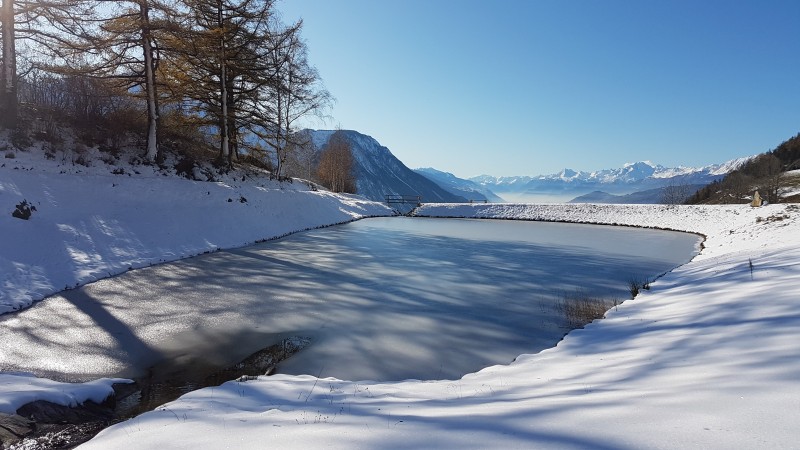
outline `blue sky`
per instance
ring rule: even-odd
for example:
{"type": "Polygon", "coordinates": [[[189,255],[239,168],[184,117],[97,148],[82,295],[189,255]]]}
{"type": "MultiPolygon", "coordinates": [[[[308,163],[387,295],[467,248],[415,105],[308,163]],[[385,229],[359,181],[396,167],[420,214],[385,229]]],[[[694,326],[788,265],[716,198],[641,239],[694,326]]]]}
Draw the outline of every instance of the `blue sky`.
{"type": "Polygon", "coordinates": [[[310,123],[311,127],[352,129],[373,136],[409,167],[432,167],[466,177],[480,175],[534,175],[558,172],[565,167],[586,171],[616,167],[643,159],[669,166],[702,166],[769,150],[800,131],[800,0],[499,0],[494,2],[461,0],[281,0],[276,6],[287,22],[303,18],[310,58],[336,100],[328,123],[310,123]]]}

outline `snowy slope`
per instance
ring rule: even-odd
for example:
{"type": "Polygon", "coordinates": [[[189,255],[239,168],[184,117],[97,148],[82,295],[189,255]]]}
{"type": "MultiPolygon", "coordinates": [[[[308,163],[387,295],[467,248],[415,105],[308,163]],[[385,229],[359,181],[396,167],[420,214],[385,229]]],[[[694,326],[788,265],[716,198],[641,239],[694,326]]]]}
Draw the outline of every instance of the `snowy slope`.
{"type": "Polygon", "coordinates": [[[161,408],[107,429],[81,448],[262,448],[266,443],[277,448],[731,448],[795,448],[800,434],[796,426],[800,418],[800,316],[795,312],[800,283],[800,207],[774,204],[757,210],[748,206],[564,205],[493,205],[426,205],[418,211],[419,215],[500,218],[621,224],[692,231],[708,236],[700,256],[656,281],[650,290],[608,312],[607,318],[570,333],[556,347],[534,355],[522,355],[508,366],[492,366],[457,380],[381,383],[280,375],[244,382],[231,382],[193,392],[161,408]]]}
{"type": "Polygon", "coordinates": [[[465,180],[457,177],[450,173],[441,171],[431,168],[419,168],[413,170],[417,173],[424,176],[450,192],[469,200],[478,201],[503,202],[504,200],[483,186],[470,180],[465,180]]]}

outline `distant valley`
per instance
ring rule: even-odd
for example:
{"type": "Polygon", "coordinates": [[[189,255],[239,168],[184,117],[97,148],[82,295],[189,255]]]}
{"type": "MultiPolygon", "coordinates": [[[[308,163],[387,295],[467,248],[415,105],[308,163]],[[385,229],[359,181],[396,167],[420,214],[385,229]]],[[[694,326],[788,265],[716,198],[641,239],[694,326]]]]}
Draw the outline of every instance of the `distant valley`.
{"type": "MultiPolygon", "coordinates": [[[[409,169],[384,146],[370,136],[352,130],[342,130],[350,144],[355,163],[354,169],[358,194],[370,199],[383,202],[386,194],[396,194],[420,196],[422,201],[429,203],[452,202],[503,202],[536,203],[570,202],[603,203],[662,203],[666,193],[678,189],[688,197],[699,188],[721,178],[751,158],[747,157],[699,168],[683,167],[671,168],[645,161],[626,164],[619,168],[591,172],[565,169],[557,174],[529,176],[497,176],[483,175],[467,179],[457,177],[451,173],[432,168],[409,169]]],[[[321,151],[335,131],[331,130],[304,130],[310,137],[316,152],[321,151]]]]}

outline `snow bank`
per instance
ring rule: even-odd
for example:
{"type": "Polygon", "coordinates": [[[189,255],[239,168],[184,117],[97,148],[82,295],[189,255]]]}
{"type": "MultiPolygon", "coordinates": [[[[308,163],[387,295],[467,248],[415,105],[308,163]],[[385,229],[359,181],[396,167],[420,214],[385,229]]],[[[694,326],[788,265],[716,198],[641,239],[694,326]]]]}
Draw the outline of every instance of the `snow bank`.
{"type": "Polygon", "coordinates": [[[774,205],[757,209],[741,206],[673,207],[650,205],[443,205],[422,207],[418,215],[528,219],[617,224],[685,230],[707,235],[706,247],[696,259],[654,282],[652,289],[608,312],[607,318],[570,333],[556,347],[534,355],[522,355],[511,365],[490,367],[456,380],[378,383],[279,375],[199,390],[141,416],[109,428],[80,448],[264,448],[505,448],[796,448],[800,432],[797,427],[800,417],[800,314],[796,313],[800,285],[800,211],[796,205],[774,205]]]}
{"type": "Polygon", "coordinates": [[[8,414],[15,414],[18,408],[33,401],[42,400],[64,406],[75,407],[90,400],[99,404],[114,393],[112,385],[116,383],[129,383],[130,380],[115,378],[104,378],[84,383],[63,383],[36,377],[32,374],[19,372],[5,372],[0,374],[0,390],[3,394],[0,398],[0,412],[8,414]]]}
{"type": "Polygon", "coordinates": [[[115,175],[104,165],[92,167],[58,165],[48,161],[25,160],[26,153],[19,153],[19,158],[5,161],[0,168],[0,314],[28,307],[34,302],[54,293],[132,269],[224,248],[240,247],[257,241],[278,237],[297,231],[350,221],[367,216],[391,215],[392,211],[385,206],[356,196],[347,196],[312,190],[303,182],[283,183],[236,178],[232,175],[215,182],[200,182],[165,176],[147,166],[132,166],[115,175]],[[15,218],[10,214],[23,199],[36,208],[29,221],[15,218]],[[130,176],[135,171],[152,171],[130,176]]]}
{"type": "Polygon", "coordinates": [[[428,204],[414,211],[417,216],[441,217],[462,217],[551,221],[616,225],[623,225],[691,232],[706,236],[705,249],[695,260],[701,260],[721,252],[730,252],[732,248],[738,250],[764,248],[776,245],[774,232],[790,224],[794,226],[794,218],[800,211],[793,205],[770,205],[760,208],[752,208],[748,205],[651,205],[565,204],[428,204]]]}

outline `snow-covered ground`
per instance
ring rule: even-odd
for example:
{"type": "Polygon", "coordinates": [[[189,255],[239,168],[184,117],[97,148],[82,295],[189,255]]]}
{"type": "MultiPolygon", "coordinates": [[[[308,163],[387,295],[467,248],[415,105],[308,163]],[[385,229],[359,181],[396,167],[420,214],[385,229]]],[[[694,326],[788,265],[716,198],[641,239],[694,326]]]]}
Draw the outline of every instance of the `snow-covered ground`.
{"type": "Polygon", "coordinates": [[[470,217],[496,217],[610,223],[686,230],[706,234],[706,247],[696,259],[655,282],[651,290],[609,312],[606,318],[571,333],[554,348],[532,355],[522,355],[511,365],[490,367],[456,380],[378,383],[280,375],[195,391],[163,407],[105,430],[84,448],[216,448],[230,446],[241,448],[277,447],[282,448],[656,448],[796,448],[800,432],[796,426],[800,418],[800,319],[796,309],[800,287],[800,210],[794,205],[773,205],[755,210],[747,206],[713,206],[701,207],[561,205],[534,206],[514,205],[434,205],[421,208],[419,215],[470,217]]]}
{"type": "MultiPolygon", "coordinates": [[[[691,231],[707,235],[703,251],[694,260],[653,283],[652,288],[609,312],[607,318],[572,332],[553,349],[518,357],[513,364],[489,367],[460,379],[381,383],[278,375],[197,390],[155,410],[107,429],[80,448],[442,448],[796,448],[800,433],[800,315],[797,308],[800,289],[800,210],[796,205],[675,207],[651,205],[428,205],[418,215],[528,219],[633,225],[691,231]]],[[[0,215],[0,268],[3,305],[16,309],[59,289],[136,267],[369,215],[388,214],[382,206],[353,198],[313,192],[300,185],[256,185],[245,182],[196,183],[156,176],[147,178],[94,174],[75,176],[38,170],[14,170],[8,162],[0,171],[0,206],[10,211],[0,215]],[[30,221],[11,218],[10,209],[24,198],[38,207],[30,221]]],[[[4,372],[0,377],[0,403],[8,413],[28,384],[26,399],[56,397],[53,393],[31,394],[49,382],[4,372]]],[[[61,401],[68,405],[91,396],[57,384],[53,390],[74,392],[61,401]]]]}

